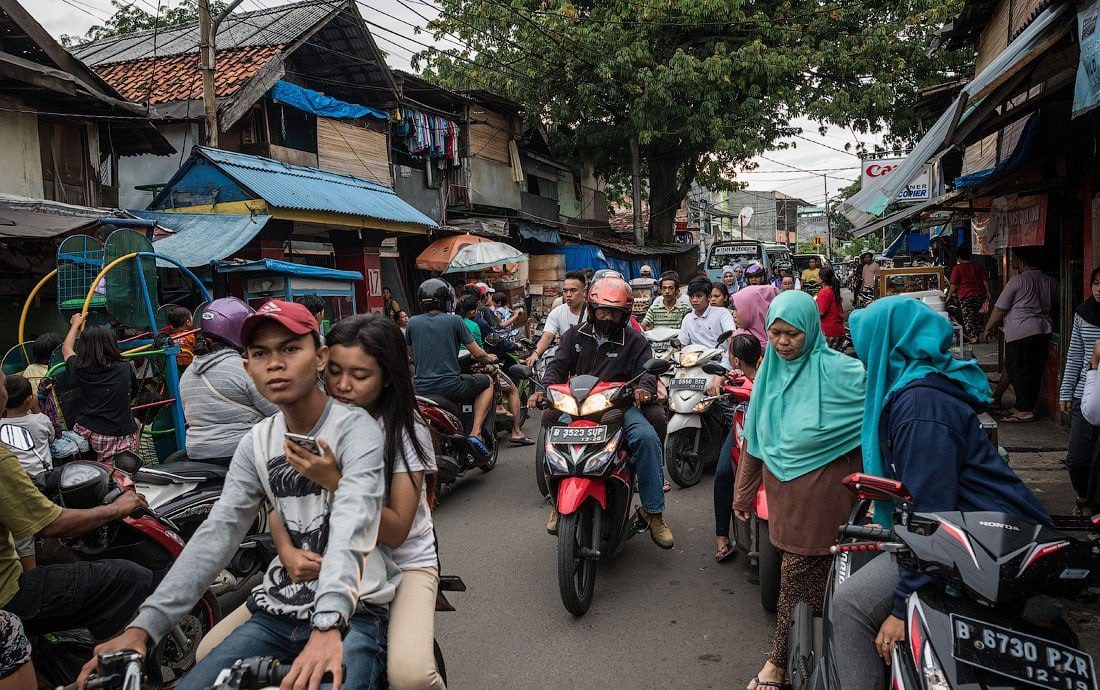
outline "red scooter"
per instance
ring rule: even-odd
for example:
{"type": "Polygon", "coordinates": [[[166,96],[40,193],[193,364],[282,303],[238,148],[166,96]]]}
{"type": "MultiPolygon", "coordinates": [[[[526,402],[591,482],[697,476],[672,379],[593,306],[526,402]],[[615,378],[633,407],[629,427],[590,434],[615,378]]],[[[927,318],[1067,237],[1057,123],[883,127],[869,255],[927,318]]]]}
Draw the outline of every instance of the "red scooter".
{"type": "MultiPolygon", "coordinates": [[[[602,382],[593,375],[574,376],[567,384],[552,384],[546,388],[550,406],[568,417],[570,421],[547,428],[545,447],[545,465],[550,493],[560,516],[557,535],[557,569],[560,594],[566,609],[575,616],[582,616],[590,607],[594,591],[598,561],[615,555],[623,548],[627,540],[648,527],[634,508],[633,456],[627,446],[623,424],[624,414],[634,403],[632,380],[627,382],[602,382]]],[[[658,376],[671,368],[670,362],[653,359],[644,364],[644,372],[658,376]]],[[[538,385],[531,367],[515,365],[508,371],[516,380],[527,379],[538,385]]]]}
{"type": "MultiPolygon", "coordinates": [[[[152,571],[159,581],[183,550],[184,541],[173,524],[150,509],[141,509],[128,517],[113,521],[80,537],[64,540],[62,549],[41,562],[86,561],[116,559],[132,561],[152,571]]],[[[111,503],[124,492],[134,490],[133,480],[123,471],[110,465],[86,461],[75,461],[38,475],[34,483],[50,500],[66,508],[87,509],[111,503]]],[[[174,626],[154,652],[159,661],[160,680],[169,687],[193,665],[199,641],[221,618],[220,606],[214,593],[208,588],[191,613],[174,626]]],[[[45,635],[34,645],[36,668],[54,686],[72,682],[80,668],[92,655],[93,642],[90,636],[66,635],[61,636],[45,635]],[[39,658],[49,659],[50,672],[45,673],[38,663],[39,658]]]]}
{"type": "MultiPolygon", "coordinates": [[[[768,503],[763,480],[757,488],[749,521],[735,519],[735,531],[738,549],[745,553],[752,565],[757,568],[761,603],[765,610],[775,613],[778,604],[781,554],[770,541],[768,523],[768,503]]],[[[754,382],[746,378],[732,379],[724,387],[723,392],[731,398],[734,404],[734,442],[731,453],[735,476],[744,448],[743,428],[754,382]]]]}

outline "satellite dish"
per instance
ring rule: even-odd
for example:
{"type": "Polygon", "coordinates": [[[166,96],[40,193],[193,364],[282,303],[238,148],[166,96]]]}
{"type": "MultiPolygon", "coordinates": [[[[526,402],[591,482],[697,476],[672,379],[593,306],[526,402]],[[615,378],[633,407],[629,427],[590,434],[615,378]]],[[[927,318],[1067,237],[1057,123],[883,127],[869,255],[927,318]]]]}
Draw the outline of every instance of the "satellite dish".
{"type": "Polygon", "coordinates": [[[741,226],[742,227],[746,226],[751,220],[754,214],[754,208],[747,206],[740,210],[738,218],[741,226]]]}

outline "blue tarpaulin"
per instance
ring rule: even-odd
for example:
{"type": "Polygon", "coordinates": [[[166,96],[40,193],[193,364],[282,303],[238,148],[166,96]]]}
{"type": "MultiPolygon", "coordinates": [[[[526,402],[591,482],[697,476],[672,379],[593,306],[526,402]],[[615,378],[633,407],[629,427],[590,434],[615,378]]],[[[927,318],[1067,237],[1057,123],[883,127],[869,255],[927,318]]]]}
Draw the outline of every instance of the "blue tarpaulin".
{"type": "Polygon", "coordinates": [[[271,259],[258,260],[239,263],[217,263],[216,270],[222,273],[263,271],[283,275],[323,279],[353,281],[360,281],[364,279],[360,272],[334,269],[271,259]]]}
{"type": "Polygon", "coordinates": [[[313,90],[280,80],[269,90],[269,96],[274,100],[300,110],[324,117],[338,119],[354,119],[369,117],[381,120],[389,120],[389,115],[384,111],[374,108],[342,101],[313,90]]]}
{"type": "Polygon", "coordinates": [[[629,260],[609,256],[599,247],[591,245],[569,245],[552,247],[550,253],[566,256],[566,271],[590,269],[594,270],[607,269],[616,270],[628,280],[639,277],[641,267],[648,264],[653,270],[653,277],[658,277],[660,273],[660,265],[658,259],[629,260]]]}
{"type": "MultiPolygon", "coordinates": [[[[909,255],[920,252],[927,251],[930,247],[931,239],[947,236],[950,231],[948,226],[937,226],[921,231],[910,231],[904,232],[889,246],[884,254],[888,257],[893,257],[904,250],[909,255]]],[[[962,246],[965,240],[963,227],[956,230],[956,246],[962,246]]]]}
{"type": "Polygon", "coordinates": [[[519,226],[519,232],[521,236],[525,238],[534,239],[547,244],[561,244],[561,237],[558,230],[541,225],[520,221],[519,226]]]}
{"type": "Polygon", "coordinates": [[[955,183],[956,189],[975,186],[999,177],[1017,167],[1027,155],[1038,128],[1038,113],[1034,113],[1029,119],[1012,153],[993,167],[956,178],[955,183]]]}
{"type": "MultiPolygon", "coordinates": [[[[130,210],[129,213],[142,219],[154,221],[163,228],[174,231],[171,235],[156,240],[153,244],[154,251],[177,260],[185,266],[192,268],[209,265],[212,261],[224,259],[239,251],[260,232],[270,219],[269,215],[205,214],[157,212],[152,211],[130,210]]],[[[169,262],[158,259],[157,264],[161,267],[172,267],[169,262]]]]}

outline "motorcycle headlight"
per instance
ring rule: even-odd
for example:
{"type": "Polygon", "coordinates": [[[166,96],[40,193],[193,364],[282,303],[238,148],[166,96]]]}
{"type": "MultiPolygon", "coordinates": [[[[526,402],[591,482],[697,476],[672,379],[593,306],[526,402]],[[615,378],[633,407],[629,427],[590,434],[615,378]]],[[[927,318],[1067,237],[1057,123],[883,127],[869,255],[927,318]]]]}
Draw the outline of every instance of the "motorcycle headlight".
{"type": "Polygon", "coordinates": [[[714,400],[712,399],[704,399],[694,405],[692,409],[692,413],[701,413],[705,411],[713,404],[714,400]]]}
{"type": "Polygon", "coordinates": [[[573,416],[578,416],[578,409],[576,401],[572,396],[551,389],[550,392],[551,401],[555,409],[568,415],[573,416]]]}
{"type": "Polygon", "coordinates": [[[678,359],[678,365],[685,367],[694,367],[698,362],[700,355],[698,352],[687,352],[685,353],[681,353],[678,359]]]}
{"type": "Polygon", "coordinates": [[[587,416],[596,414],[604,411],[612,407],[612,403],[610,397],[602,393],[588,396],[582,404],[580,410],[580,416],[587,416]]]}
{"type": "Polygon", "coordinates": [[[921,662],[921,667],[925,690],[950,690],[950,685],[944,673],[940,667],[931,648],[931,645],[926,643],[923,650],[921,662]]]}
{"type": "Polygon", "coordinates": [[[570,473],[569,464],[566,457],[555,449],[553,445],[548,441],[545,448],[545,461],[552,473],[555,472],[562,474],[566,474],[570,473]]]}
{"type": "Polygon", "coordinates": [[[603,473],[616,455],[621,434],[616,434],[604,447],[599,453],[594,455],[587,459],[585,466],[584,473],[596,475],[603,473]]]}

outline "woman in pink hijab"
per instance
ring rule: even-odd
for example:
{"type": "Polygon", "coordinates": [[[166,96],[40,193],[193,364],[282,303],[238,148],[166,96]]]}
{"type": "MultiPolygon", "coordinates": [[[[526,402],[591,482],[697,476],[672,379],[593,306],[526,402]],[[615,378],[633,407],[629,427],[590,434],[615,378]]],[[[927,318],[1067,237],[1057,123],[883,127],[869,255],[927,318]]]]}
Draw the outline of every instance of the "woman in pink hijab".
{"type": "Polygon", "coordinates": [[[771,301],[779,294],[779,290],[772,285],[757,285],[743,288],[731,296],[731,305],[735,311],[734,316],[735,323],[739,330],[734,333],[747,333],[757,338],[762,347],[766,347],[768,340],[766,330],[766,316],[771,301]]]}

